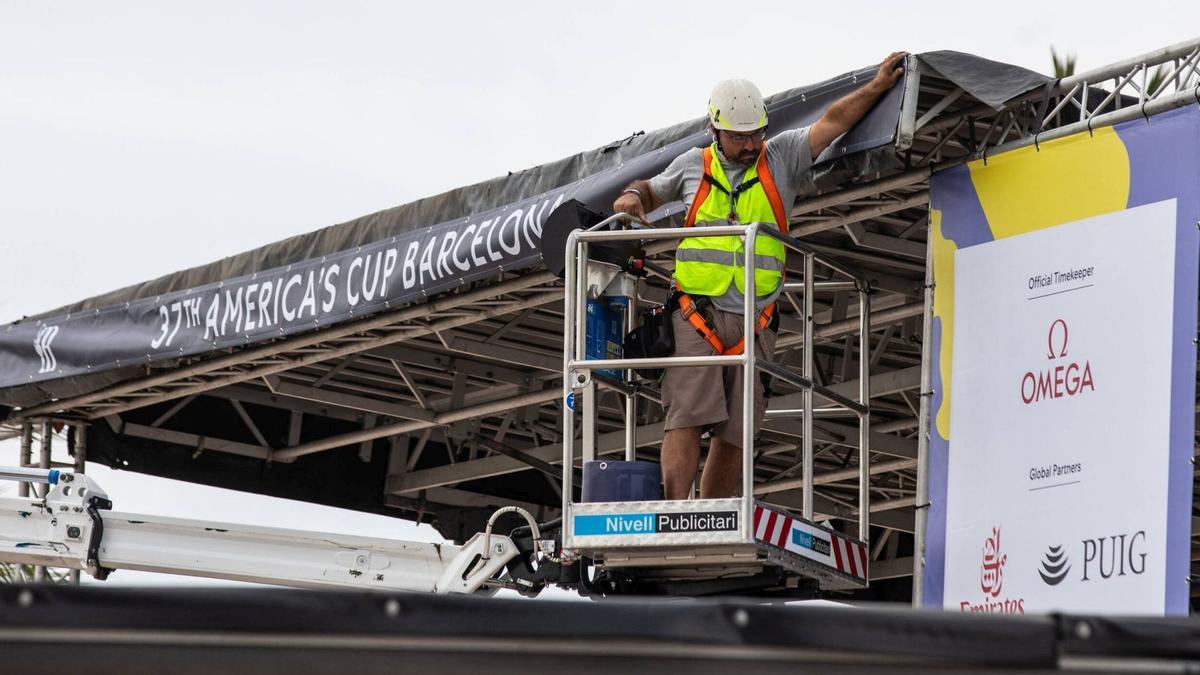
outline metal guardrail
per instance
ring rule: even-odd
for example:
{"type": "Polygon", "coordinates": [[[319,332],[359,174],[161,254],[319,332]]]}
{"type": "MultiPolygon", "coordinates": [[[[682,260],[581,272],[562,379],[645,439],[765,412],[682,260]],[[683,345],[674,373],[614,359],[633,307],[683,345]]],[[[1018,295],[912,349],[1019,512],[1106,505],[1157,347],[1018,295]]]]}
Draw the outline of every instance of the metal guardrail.
{"type": "MultiPolygon", "coordinates": [[[[754,251],[758,236],[770,236],[804,258],[802,281],[784,283],[783,293],[802,293],[804,320],[801,374],[796,374],[783,365],[757,359],[755,352],[755,285],[753,256],[748,256],[744,274],[745,302],[743,310],[745,349],[741,355],[588,360],[586,356],[586,316],[589,245],[596,242],[675,240],[698,235],[694,228],[650,228],[631,230],[602,230],[620,220],[642,226],[646,225],[626,214],[616,214],[586,231],[577,230],[568,237],[565,263],[564,359],[563,399],[595,386],[590,374],[596,370],[623,370],[628,375],[634,369],[725,365],[743,367],[743,402],[754,401],[754,371],[761,371],[799,387],[802,393],[802,408],[776,412],[774,416],[799,415],[802,421],[802,472],[803,490],[802,517],[813,521],[813,496],[814,416],[854,415],[859,421],[859,538],[866,541],[869,534],[870,363],[868,282],[862,274],[826,257],[796,239],[762,224],[704,227],[703,236],[743,236],[746,251],[754,251]],[[814,382],[814,294],[819,290],[842,290],[859,289],[859,382],[858,401],[842,395],[814,382]],[[816,282],[814,272],[817,262],[848,279],[816,282]],[[833,406],[813,407],[817,396],[832,402],[833,406]]],[[[585,401],[581,414],[570,405],[564,405],[563,444],[563,514],[570,513],[575,461],[595,460],[595,434],[594,411],[585,401]],[[577,458],[575,433],[582,421],[582,451],[577,458]]],[[[754,442],[753,405],[743,405],[742,519],[745,523],[753,522],[754,496],[754,442]]],[[[631,413],[635,393],[626,390],[626,459],[632,459],[635,441],[631,436],[636,421],[631,413]]],[[[627,317],[636,316],[636,302],[631,302],[627,317]]],[[[753,543],[753,532],[749,530],[746,543],[753,543]]]]}
{"type": "Polygon", "coordinates": [[[1087,132],[1139,118],[1148,118],[1172,109],[1200,103],[1200,37],[1060,80],[1053,87],[1046,106],[1050,110],[1039,116],[1036,133],[984,151],[985,156],[1083,132],[1087,132]],[[1101,96],[1098,104],[1094,99],[1101,96]]]}
{"type": "Polygon", "coordinates": [[[924,140],[921,151],[909,160],[917,170],[884,179],[886,185],[911,183],[905,179],[915,172],[916,182],[928,177],[920,175],[920,169],[935,171],[958,163],[1084,131],[1091,131],[1140,117],[1148,118],[1174,108],[1200,102],[1200,37],[1068,76],[1011,99],[998,109],[981,102],[971,104],[963,89],[955,87],[932,99],[921,97],[922,80],[937,74],[922,72],[919,58],[912,56],[906,60],[905,89],[895,147],[900,153],[913,148],[918,140],[924,140]]]}

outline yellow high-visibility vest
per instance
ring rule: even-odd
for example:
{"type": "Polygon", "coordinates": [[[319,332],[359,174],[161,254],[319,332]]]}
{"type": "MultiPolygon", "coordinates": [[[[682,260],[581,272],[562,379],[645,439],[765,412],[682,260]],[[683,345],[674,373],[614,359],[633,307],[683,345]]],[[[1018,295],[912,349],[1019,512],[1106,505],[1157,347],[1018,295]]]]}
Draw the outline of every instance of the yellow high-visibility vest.
{"type": "MultiPolygon", "coordinates": [[[[786,234],[788,220],[768,165],[765,144],[756,164],[748,168],[739,186],[732,188],[723,171],[714,144],[703,151],[704,175],[685,221],[685,227],[728,224],[773,223],[786,234]]],[[[676,251],[675,279],[677,288],[687,293],[710,296],[723,296],[732,281],[740,293],[744,293],[745,254],[743,237],[731,236],[690,236],[681,240],[676,251]]],[[[755,246],[755,295],[761,297],[775,292],[782,281],[786,260],[786,249],[780,241],[768,236],[757,236],[755,246]]]]}

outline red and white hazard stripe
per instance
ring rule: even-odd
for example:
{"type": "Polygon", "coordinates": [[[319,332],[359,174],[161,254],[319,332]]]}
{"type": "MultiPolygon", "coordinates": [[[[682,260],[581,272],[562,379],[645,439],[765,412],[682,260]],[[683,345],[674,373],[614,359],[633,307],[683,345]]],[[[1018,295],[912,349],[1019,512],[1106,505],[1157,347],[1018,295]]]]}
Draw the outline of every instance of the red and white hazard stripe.
{"type": "Polygon", "coordinates": [[[755,534],[756,539],[770,543],[781,548],[786,547],[788,536],[792,529],[793,519],[783,514],[756,505],[754,514],[755,534]]]}
{"type": "MultiPolygon", "coordinates": [[[[785,514],[756,505],[754,512],[755,537],[760,541],[785,549],[794,551],[810,558],[823,557],[811,551],[802,549],[791,542],[790,537],[793,527],[800,524],[797,520],[785,514]]],[[[834,532],[818,527],[831,538],[831,554],[833,566],[840,571],[855,577],[865,578],[867,570],[866,545],[845,538],[834,532]]]]}
{"type": "Polygon", "coordinates": [[[834,535],[831,544],[836,567],[840,570],[857,577],[865,577],[867,569],[866,547],[863,545],[834,535]]]}

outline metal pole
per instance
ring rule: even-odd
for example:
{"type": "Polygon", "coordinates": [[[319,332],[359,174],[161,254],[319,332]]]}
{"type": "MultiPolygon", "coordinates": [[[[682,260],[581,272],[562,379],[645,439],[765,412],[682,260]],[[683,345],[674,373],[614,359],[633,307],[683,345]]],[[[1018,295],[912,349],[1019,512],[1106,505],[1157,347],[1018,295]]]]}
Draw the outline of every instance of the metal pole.
{"type": "Polygon", "coordinates": [[[1200,87],[1184,90],[1163,98],[1158,98],[1141,105],[1132,105],[1033,135],[1025,137],[988,149],[985,155],[995,155],[1011,150],[1087,131],[1092,131],[1142,117],[1150,117],[1174,109],[1195,104],[1200,102],[1200,87]]]}
{"type": "MultiPolygon", "coordinates": [[[[802,480],[797,478],[785,478],[757,484],[755,490],[755,495],[765,495],[802,488],[802,480]]],[[[870,467],[870,474],[875,475],[897,471],[915,469],[917,463],[915,459],[894,459],[889,461],[872,463],[870,467]]],[[[828,471],[815,475],[814,484],[819,485],[841,482],[857,477],[858,468],[852,468],[828,471]]]]}
{"type": "MultiPolygon", "coordinates": [[[[814,499],[813,490],[814,434],[813,423],[813,393],[811,387],[802,389],[802,476],[803,482],[802,515],[805,520],[812,521],[814,499]]],[[[814,254],[809,253],[804,256],[803,274],[804,288],[803,306],[804,316],[802,354],[802,374],[805,379],[812,383],[815,347],[813,343],[814,319],[814,254]]]]}
{"type": "Polygon", "coordinates": [[[907,196],[895,202],[889,201],[885,203],[857,208],[839,216],[827,220],[806,222],[792,227],[788,233],[793,237],[806,237],[813,234],[843,227],[843,226],[868,220],[907,209],[927,204],[929,196],[927,191],[921,191],[907,196]]]}
{"type": "Polygon", "coordinates": [[[595,379],[591,379],[587,385],[579,392],[582,398],[581,402],[577,400],[577,405],[582,404],[582,446],[581,461],[585,463],[596,460],[597,425],[596,427],[598,405],[597,404],[598,390],[595,379]]]}
{"type": "MultiPolygon", "coordinates": [[[[42,436],[38,467],[43,469],[47,469],[51,468],[51,462],[53,427],[51,421],[44,421],[42,424],[42,436]]],[[[40,496],[44,498],[50,490],[50,486],[46,484],[40,496]]]]}
{"type": "MultiPolygon", "coordinates": [[[[84,475],[87,455],[87,425],[82,423],[74,425],[75,433],[75,446],[74,469],[75,473],[84,475]]],[[[70,582],[74,585],[80,585],[80,570],[72,569],[69,573],[70,582]]]]}
{"type": "MultiPolygon", "coordinates": [[[[688,228],[655,228],[651,230],[639,230],[635,232],[621,230],[607,231],[591,231],[579,233],[578,240],[585,243],[596,241],[627,241],[634,240],[643,241],[680,239],[695,236],[694,232],[688,228]]],[[[704,228],[704,236],[745,236],[745,226],[714,226],[704,228]]]]}
{"type": "MultiPolygon", "coordinates": [[[[814,283],[815,290],[820,291],[853,291],[857,289],[857,284],[853,281],[819,281],[814,283]]],[[[784,291],[787,292],[803,291],[804,286],[803,282],[791,282],[783,284],[784,291]]]]}
{"type": "Polygon", "coordinates": [[[274,461],[289,462],[299,457],[349,445],[449,424],[463,420],[484,417],[526,406],[544,403],[558,398],[561,393],[552,387],[507,398],[490,401],[471,406],[437,414],[432,419],[408,421],[386,424],[306,443],[277,451],[272,456],[274,461]]]}
{"type": "Polygon", "coordinates": [[[1200,39],[1194,38],[1149,52],[1064,78],[1058,82],[1053,93],[1060,93],[1081,83],[1096,82],[1127,73],[1132,68],[1143,65],[1150,66],[1187,56],[1200,46],[1200,39]]]}
{"type": "Polygon", "coordinates": [[[683,356],[637,359],[582,359],[571,362],[568,366],[576,371],[610,369],[639,368],[691,367],[721,365],[741,366],[743,359],[739,354],[728,356],[683,356]]]}
{"type": "Polygon", "coordinates": [[[580,241],[577,245],[576,251],[575,300],[573,305],[574,313],[572,319],[574,325],[572,335],[574,343],[573,350],[575,360],[581,360],[586,359],[586,311],[588,284],[588,269],[587,260],[589,253],[588,243],[580,241]]]}
{"type": "Polygon", "coordinates": [[[87,424],[80,423],[75,425],[76,433],[74,468],[75,473],[81,474],[85,473],[85,466],[87,455],[87,424]]]}
{"type": "MultiPolygon", "coordinates": [[[[53,427],[51,422],[48,420],[42,422],[42,436],[38,466],[43,469],[49,469],[51,465],[51,455],[52,449],[53,427]]],[[[39,565],[34,568],[34,582],[42,582],[46,581],[48,577],[46,566],[39,565]]],[[[43,499],[47,496],[51,488],[50,484],[46,484],[42,490],[40,495],[43,499]]]]}
{"type": "MultiPolygon", "coordinates": [[[[927,180],[934,170],[932,166],[926,166],[896,175],[832,192],[803,200],[797,201],[791,213],[792,216],[802,215],[824,209],[845,204],[866,197],[872,197],[881,193],[918,184],[927,180]]],[[[915,114],[915,107],[911,114],[915,114]]]]}
{"type": "MultiPolygon", "coordinates": [[[[581,239],[578,248],[576,285],[575,328],[575,350],[577,359],[587,359],[587,306],[589,291],[588,264],[589,244],[581,239]]],[[[578,392],[575,403],[582,410],[582,461],[587,462],[595,459],[596,426],[595,421],[597,407],[596,402],[596,388],[594,379],[589,379],[589,384],[578,392]]]]}
{"type": "Polygon", "coordinates": [[[920,78],[918,58],[914,55],[905,58],[905,79],[896,144],[897,152],[909,149],[912,145],[916,129],[916,118],[920,78]]]}
{"type": "MultiPolygon", "coordinates": [[[[918,301],[882,310],[873,314],[873,319],[882,327],[892,323],[896,323],[905,319],[921,315],[923,311],[923,305],[918,301]]],[[[831,339],[854,334],[858,329],[858,317],[851,317],[843,320],[822,324],[816,332],[817,337],[831,339]]],[[[802,342],[803,337],[792,335],[787,335],[779,338],[776,344],[778,349],[794,346],[802,342]]]]}
{"type": "Polygon", "coordinates": [[[28,468],[0,467],[0,480],[9,481],[27,482],[31,484],[55,484],[58,480],[58,472],[32,467],[28,468]]]}
{"type": "Polygon", "coordinates": [[[565,546],[571,531],[568,523],[569,515],[569,507],[573,492],[573,464],[575,413],[572,406],[566,403],[571,400],[572,386],[569,364],[576,359],[574,331],[575,303],[577,299],[575,288],[577,281],[576,259],[578,251],[577,233],[573,233],[567,237],[564,266],[565,281],[563,324],[563,382],[562,386],[563,424],[562,501],[563,532],[565,546]]]}
{"type": "MultiPolygon", "coordinates": [[[[637,396],[632,390],[625,394],[625,425],[626,461],[636,461],[637,396]]],[[[633,329],[637,313],[637,294],[635,289],[634,296],[627,299],[624,324],[626,334],[633,329]]],[[[632,386],[635,382],[636,376],[633,370],[625,370],[624,379],[626,383],[632,386]]]]}
{"type": "MultiPolygon", "coordinates": [[[[33,429],[31,421],[22,423],[22,432],[20,444],[19,459],[19,465],[22,467],[30,467],[32,464],[32,445],[33,429]]],[[[28,497],[30,494],[30,488],[29,484],[25,482],[18,483],[18,497],[28,497]]]]}
{"type": "Polygon", "coordinates": [[[870,461],[869,443],[870,423],[870,389],[869,385],[870,373],[870,304],[868,290],[865,286],[859,290],[860,334],[859,363],[859,402],[869,410],[859,413],[859,538],[865,542],[870,542],[869,529],[870,497],[869,493],[870,461]]]}
{"type": "Polygon", "coordinates": [[[757,376],[755,365],[756,336],[755,332],[756,314],[755,264],[756,242],[759,225],[754,223],[745,229],[744,264],[743,343],[743,375],[742,408],[743,422],[742,445],[743,470],[742,483],[742,525],[746,541],[753,543],[754,537],[753,517],[754,499],[754,475],[753,471],[755,380],[757,376]]]}
{"type": "Polygon", "coordinates": [[[932,332],[934,285],[932,253],[933,232],[931,228],[927,237],[927,266],[924,299],[925,306],[922,333],[922,367],[918,424],[917,479],[915,507],[913,593],[912,603],[914,607],[920,607],[923,601],[924,589],[923,571],[925,566],[926,532],[929,501],[929,441],[931,437],[931,402],[932,394],[930,390],[931,372],[934,365],[932,361],[932,332]]]}

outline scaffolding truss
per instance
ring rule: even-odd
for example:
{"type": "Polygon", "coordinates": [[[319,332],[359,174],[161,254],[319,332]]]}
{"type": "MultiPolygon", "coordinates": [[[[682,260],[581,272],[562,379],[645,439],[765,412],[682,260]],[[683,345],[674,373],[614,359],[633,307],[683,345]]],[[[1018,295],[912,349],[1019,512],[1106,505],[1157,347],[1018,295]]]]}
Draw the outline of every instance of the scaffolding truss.
{"type": "MultiPolygon", "coordinates": [[[[423,303],[287,339],[147,370],[100,390],[14,411],[0,433],[15,434],[48,420],[88,426],[116,437],[190,450],[198,463],[212,455],[237,458],[242,471],[300,464],[335,453],[386,466],[378,493],[364,496],[409,519],[435,519],[447,534],[452,513],[517,503],[547,519],[560,512],[563,446],[561,419],[563,315],[563,283],[547,271],[506,273],[423,303]]],[[[897,169],[798,201],[791,213],[791,234],[822,255],[861,269],[871,282],[867,350],[858,347],[859,317],[854,289],[836,290],[815,299],[812,327],[805,327],[803,306],[783,301],[776,362],[793,365],[811,338],[814,383],[846,397],[858,393],[860,364],[869,364],[870,424],[868,457],[859,457],[858,428],[838,418],[814,416],[811,436],[813,493],[801,494],[805,425],[785,415],[770,414],[757,445],[753,476],[755,497],[777,508],[801,512],[811,499],[813,517],[845,532],[858,520],[859,461],[869,468],[870,548],[872,583],[912,575],[916,511],[925,504],[921,465],[925,448],[921,420],[927,418],[929,295],[927,240],[929,179],[935,171],[1002,150],[1200,102],[1200,39],[1062,79],[996,108],[912,60],[896,144],[897,169]]],[[[597,396],[595,456],[623,455],[627,437],[625,396],[614,392],[597,396]]],[[[663,435],[661,406],[654,388],[643,388],[632,421],[639,457],[654,458],[663,435]]],[[[780,381],[768,405],[775,412],[802,407],[803,388],[780,381]]],[[[665,298],[666,280],[652,278],[647,294],[665,298]]],[[[672,261],[661,250],[651,261],[668,270],[672,261]]],[[[818,267],[817,279],[831,277],[818,267]]]]}

